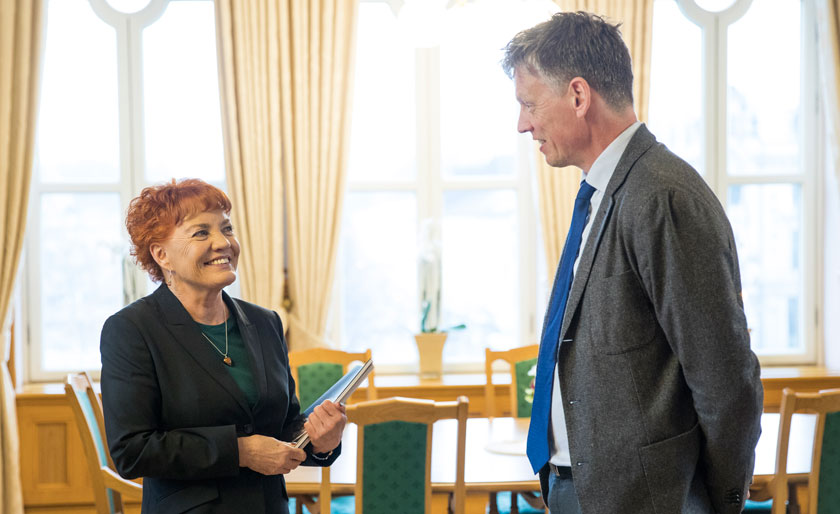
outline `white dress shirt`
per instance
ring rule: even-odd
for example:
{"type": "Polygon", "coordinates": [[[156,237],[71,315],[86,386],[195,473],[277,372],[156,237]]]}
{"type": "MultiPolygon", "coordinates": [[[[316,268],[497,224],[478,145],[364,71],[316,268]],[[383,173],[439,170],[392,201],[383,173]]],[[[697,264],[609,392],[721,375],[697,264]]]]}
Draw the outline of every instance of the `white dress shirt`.
{"type": "MultiPolygon", "coordinates": [[[[626,129],[613,140],[596,159],[588,173],[584,172],[582,178],[595,189],[590,200],[590,214],[585,223],[581,241],[588,244],[589,236],[592,226],[590,222],[599,209],[604,193],[616,167],[630,140],[642,123],[637,121],[626,129]]],[[[558,366],[555,366],[554,373],[551,409],[551,431],[553,435],[553,441],[549,462],[559,466],[570,466],[571,464],[563,404],[559,383],[558,366]]],[[[573,273],[576,273],[580,257],[585,247],[583,243],[574,263],[573,273]]],[[[572,278],[572,287],[575,282],[572,278]]]]}

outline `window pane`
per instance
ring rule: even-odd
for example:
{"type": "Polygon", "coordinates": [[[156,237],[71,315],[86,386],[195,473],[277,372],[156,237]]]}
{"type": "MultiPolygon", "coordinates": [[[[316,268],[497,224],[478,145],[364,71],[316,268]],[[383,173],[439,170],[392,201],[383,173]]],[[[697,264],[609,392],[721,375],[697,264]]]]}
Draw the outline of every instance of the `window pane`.
{"type": "Polygon", "coordinates": [[[780,174],[801,173],[802,116],[800,110],[800,60],[800,0],[754,0],[745,16],[729,27],[728,36],[727,143],[728,173],[735,175],[780,174]]]}
{"type": "Polygon", "coordinates": [[[736,0],[695,0],[696,3],[702,8],[708,11],[713,12],[719,12],[724,10],[728,8],[734,4],[736,0]]]}
{"type": "Polygon", "coordinates": [[[100,369],[99,338],[104,320],[123,306],[123,286],[122,261],[128,250],[121,239],[122,217],[119,193],[45,193],[40,196],[40,272],[42,364],[44,370],[55,371],[74,369],[100,369]]]}
{"type": "Polygon", "coordinates": [[[413,49],[401,34],[396,19],[387,3],[360,2],[359,17],[349,169],[349,180],[413,180],[416,176],[415,58],[413,49]]]}
{"type": "Polygon", "coordinates": [[[481,362],[484,348],[505,349],[521,345],[519,338],[519,276],[518,257],[519,249],[517,203],[516,191],[511,190],[491,191],[449,191],[444,193],[442,260],[442,328],[465,322],[467,330],[451,332],[444,350],[444,362],[481,362]]]}
{"type": "Polygon", "coordinates": [[[37,134],[36,166],[41,182],[115,182],[119,180],[120,159],[119,150],[118,91],[115,31],[95,14],[86,0],[62,0],[48,2],[45,52],[37,134]]]}
{"type": "Polygon", "coordinates": [[[162,17],[143,32],[143,57],[146,175],[150,182],[160,182],[182,177],[196,177],[215,182],[223,182],[225,177],[216,53],[214,6],[211,0],[197,1],[171,1],[162,17]]]}
{"type": "Polygon", "coordinates": [[[702,30],[685,17],[674,0],[655,0],[654,8],[649,115],[649,125],[658,140],[692,165],[699,173],[704,173],[704,137],[702,75],[702,30]]]}
{"type": "Polygon", "coordinates": [[[139,11],[146,7],[150,2],[152,0],[106,0],[108,4],[116,10],[125,13],[134,13],[139,11]]]}
{"type": "Polygon", "coordinates": [[[802,244],[802,192],[799,184],[766,184],[762,185],[731,185],[728,192],[728,214],[733,225],[739,257],[743,296],[753,349],[760,354],[796,353],[805,350],[802,333],[803,283],[802,244]]]}
{"type": "Polygon", "coordinates": [[[518,32],[548,18],[558,8],[548,2],[521,1],[495,2],[485,1],[458,5],[447,11],[440,49],[440,103],[441,168],[444,175],[452,177],[491,176],[514,177],[517,172],[517,135],[515,131],[518,109],[514,94],[513,82],[503,73],[500,64],[505,44],[518,32]]]}
{"type": "Polygon", "coordinates": [[[417,279],[417,253],[416,249],[417,219],[417,204],[414,192],[349,192],[345,198],[342,231],[341,273],[342,329],[343,350],[360,351],[371,347],[378,364],[403,364],[416,361],[416,347],[413,337],[419,325],[417,279]]]}

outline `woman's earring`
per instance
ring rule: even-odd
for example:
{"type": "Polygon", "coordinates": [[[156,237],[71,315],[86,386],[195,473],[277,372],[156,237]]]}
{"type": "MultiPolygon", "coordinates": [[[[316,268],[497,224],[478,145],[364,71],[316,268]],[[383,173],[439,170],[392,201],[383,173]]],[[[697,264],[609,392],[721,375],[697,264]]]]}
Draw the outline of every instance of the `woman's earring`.
{"type": "Polygon", "coordinates": [[[174,271],[172,270],[167,270],[169,273],[169,280],[165,282],[167,286],[170,287],[172,286],[173,280],[174,271]]]}

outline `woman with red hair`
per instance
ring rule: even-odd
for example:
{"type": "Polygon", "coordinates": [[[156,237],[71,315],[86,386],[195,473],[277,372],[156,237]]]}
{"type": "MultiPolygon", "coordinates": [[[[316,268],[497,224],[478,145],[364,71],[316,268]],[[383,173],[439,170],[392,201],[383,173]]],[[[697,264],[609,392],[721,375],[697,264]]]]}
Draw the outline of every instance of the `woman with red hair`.
{"type": "Polygon", "coordinates": [[[288,351],[280,317],[274,312],[227,295],[222,289],[235,281],[240,248],[229,218],[231,203],[223,191],[198,179],[186,179],[144,189],[129,205],[126,221],[135,260],[156,282],[162,282],[156,291],[124,308],[107,320],[101,333],[101,385],[108,445],[116,468],[124,478],[143,477],[143,513],[288,513],[288,502],[283,475],[300,465],[329,465],[336,459],[346,419],[343,406],[324,401],[306,420],[302,416],[288,362],[288,351]],[[302,450],[288,443],[302,427],[309,433],[312,442],[302,450]]]}

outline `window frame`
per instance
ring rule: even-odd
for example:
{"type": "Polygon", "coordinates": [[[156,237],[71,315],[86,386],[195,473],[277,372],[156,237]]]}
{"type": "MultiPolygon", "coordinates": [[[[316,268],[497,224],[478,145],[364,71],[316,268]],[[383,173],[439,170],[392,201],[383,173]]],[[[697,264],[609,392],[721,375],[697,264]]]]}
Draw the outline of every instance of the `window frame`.
{"type": "Polygon", "coordinates": [[[728,8],[718,12],[709,12],[700,7],[695,0],[674,0],[685,18],[701,29],[703,57],[702,90],[704,105],[704,150],[705,172],[703,176],[726,210],[728,198],[728,188],[733,185],[798,184],[802,187],[802,229],[801,242],[803,270],[801,321],[804,352],[791,354],[763,354],[758,356],[762,365],[797,365],[820,364],[824,361],[822,320],[820,314],[822,307],[823,201],[822,195],[816,194],[823,189],[823,179],[825,139],[823,127],[824,116],[820,99],[816,8],[813,0],[801,0],[801,64],[800,87],[802,103],[802,173],[798,175],[734,175],[729,173],[727,162],[727,117],[728,27],[744,16],[752,5],[752,0],[734,0],[728,8]]]}
{"type": "MultiPolygon", "coordinates": [[[[39,180],[39,165],[36,150],[33,164],[28,213],[28,222],[24,252],[29,258],[22,260],[22,303],[24,307],[26,357],[24,373],[26,382],[61,381],[69,370],[51,371],[42,368],[42,358],[47,350],[42,332],[40,262],[41,195],[47,193],[71,193],[106,192],[119,194],[121,211],[123,216],[130,201],[145,187],[153,183],[146,180],[143,63],[143,31],[161,18],[171,2],[184,2],[197,0],[150,0],[146,6],[136,12],[123,13],[110,6],[106,0],[86,0],[99,20],[114,29],[116,40],[119,148],[119,177],[117,182],[43,183],[39,180]]],[[[124,227],[121,232],[125,251],[123,259],[123,296],[125,305],[147,294],[148,275],[134,263],[129,254],[128,235],[124,227]]],[[[46,40],[49,27],[46,19],[41,48],[46,49],[46,40]]],[[[94,379],[99,379],[99,367],[88,371],[94,379]]],[[[209,181],[213,185],[225,189],[224,183],[209,181]]]]}
{"type": "MultiPolygon", "coordinates": [[[[445,177],[442,171],[440,127],[441,94],[440,87],[440,45],[415,48],[415,106],[417,173],[413,180],[347,180],[346,193],[366,192],[413,191],[417,196],[417,231],[422,220],[430,218],[441,224],[443,219],[443,197],[446,192],[460,190],[513,190],[517,196],[518,256],[518,293],[517,300],[519,324],[517,347],[537,343],[539,337],[536,312],[538,301],[538,260],[544,253],[536,248],[538,215],[534,182],[533,146],[529,138],[521,134],[513,136],[517,138],[517,172],[515,177],[497,178],[486,177],[462,179],[445,177]]],[[[342,339],[342,283],[341,266],[337,266],[331,317],[328,330],[331,339],[337,342],[342,349],[348,349],[347,342],[342,339]]],[[[483,372],[484,360],[482,353],[475,362],[443,363],[443,372],[483,372]]],[[[378,364],[376,369],[387,374],[406,374],[416,372],[416,363],[412,361],[399,364],[378,364]]],[[[401,0],[358,0],[362,3],[386,3],[396,18],[405,2],[401,0]]],[[[341,247],[337,259],[343,258],[341,247]]],[[[511,133],[516,130],[516,126],[510,126],[511,133]]],[[[516,102],[512,95],[509,102],[516,102]]],[[[417,308],[419,321],[419,297],[417,308]]]]}

